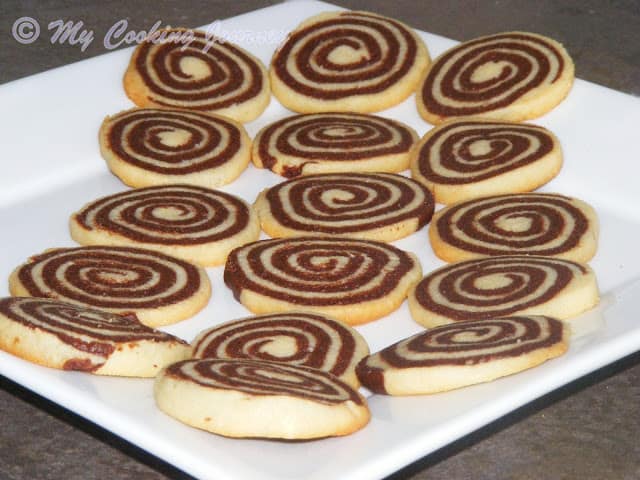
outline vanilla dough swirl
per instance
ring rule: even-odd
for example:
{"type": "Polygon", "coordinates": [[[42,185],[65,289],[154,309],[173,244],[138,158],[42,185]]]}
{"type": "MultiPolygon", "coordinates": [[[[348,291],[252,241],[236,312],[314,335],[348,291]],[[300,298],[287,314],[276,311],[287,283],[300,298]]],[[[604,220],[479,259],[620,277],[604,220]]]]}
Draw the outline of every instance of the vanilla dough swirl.
{"type": "Polygon", "coordinates": [[[417,138],[416,133],[409,127],[395,120],[377,116],[351,113],[320,113],[318,114],[293,115],[273,123],[262,129],[257,135],[253,145],[252,158],[256,166],[269,169],[283,176],[290,178],[305,174],[316,173],[367,171],[399,172],[409,167],[409,152],[417,138]]]}
{"type": "Polygon", "coordinates": [[[411,164],[412,177],[432,190],[438,202],[448,204],[463,200],[500,193],[518,193],[534,190],[554,177],[560,169],[562,162],[562,155],[559,142],[551,132],[540,126],[510,122],[500,122],[477,119],[462,119],[447,122],[434,128],[417,144],[412,153],[411,164]]]}
{"type": "Polygon", "coordinates": [[[596,253],[598,228],[596,213],[592,207],[582,201],[558,194],[542,193],[528,193],[485,197],[455,204],[436,213],[430,227],[430,239],[436,255],[448,262],[485,256],[519,254],[527,254],[549,256],[577,261],[587,261],[596,253]]]}
{"type": "Polygon", "coordinates": [[[187,183],[209,187],[215,187],[231,182],[245,169],[250,159],[250,139],[242,126],[234,121],[219,116],[174,109],[134,108],[106,118],[100,129],[100,140],[101,152],[111,170],[127,184],[136,187],[176,183],[187,183]]]}
{"type": "Polygon", "coordinates": [[[88,204],[71,217],[71,236],[82,244],[110,244],[142,246],[174,255],[202,265],[214,265],[223,263],[230,249],[243,243],[256,240],[259,235],[258,221],[248,205],[242,200],[230,194],[215,190],[186,185],[171,185],[130,190],[105,197],[88,204]]]}
{"type": "Polygon", "coordinates": [[[225,266],[224,279],[236,298],[255,313],[268,313],[307,309],[330,316],[350,324],[362,323],[381,317],[396,309],[405,298],[409,288],[420,279],[421,273],[419,262],[413,255],[385,243],[344,238],[298,237],[255,242],[236,249],[230,255],[225,266]]]}
{"type": "Polygon", "coordinates": [[[411,291],[409,303],[412,316],[420,324],[431,327],[446,323],[493,318],[521,314],[541,314],[563,319],[576,315],[594,306],[599,297],[595,275],[587,265],[560,259],[530,255],[517,255],[484,258],[449,264],[426,275],[411,291]]]}
{"type": "Polygon", "coordinates": [[[532,367],[548,359],[562,354],[567,350],[566,330],[562,322],[547,316],[522,316],[508,317],[464,322],[436,327],[394,344],[367,358],[358,365],[357,373],[364,386],[377,393],[407,394],[434,393],[493,379],[532,367]]]}
{"type": "Polygon", "coordinates": [[[32,362],[54,368],[85,371],[109,375],[152,377],[165,364],[186,358],[189,351],[187,343],[166,333],[145,326],[130,315],[120,315],[60,301],[33,297],[9,297],[0,299],[0,324],[3,334],[0,338],[0,348],[32,362]]]}
{"type": "Polygon", "coordinates": [[[507,32],[488,36],[465,42],[447,51],[434,61],[418,91],[417,99],[419,112],[430,123],[439,123],[448,118],[474,115],[497,119],[517,121],[536,117],[555,107],[569,93],[574,77],[574,64],[563,46],[550,38],[527,32],[507,32]]]}
{"type": "Polygon", "coordinates": [[[184,261],[146,249],[123,247],[89,246],[85,247],[52,249],[30,258],[28,262],[15,269],[10,278],[10,290],[13,295],[50,298],[101,309],[116,313],[134,313],[141,322],[151,326],[173,323],[191,316],[205,306],[210,294],[209,280],[204,270],[184,261]]]}
{"type": "Polygon", "coordinates": [[[514,316],[503,318],[498,318],[440,326],[413,336],[383,350],[380,356],[390,365],[406,368],[419,366],[468,365],[500,357],[512,357],[559,341],[562,337],[562,322],[545,316],[514,316]]]}
{"type": "Polygon", "coordinates": [[[134,103],[142,107],[161,107],[178,108],[225,115],[241,122],[248,122],[258,117],[269,103],[270,93],[266,70],[258,59],[246,51],[228,41],[222,41],[202,31],[182,29],[164,29],[156,32],[139,45],[134,52],[124,79],[125,90],[134,103]]]}
{"type": "Polygon", "coordinates": [[[294,30],[274,54],[270,71],[274,94],[287,107],[295,111],[304,112],[336,111],[375,112],[399,103],[413,92],[424,70],[430,62],[429,54],[423,42],[410,28],[398,21],[366,12],[346,11],[323,13],[307,20],[294,30]]]}
{"type": "Polygon", "coordinates": [[[348,401],[363,405],[363,399],[350,387],[329,373],[317,369],[299,366],[286,365],[278,363],[243,359],[217,359],[209,358],[187,360],[173,364],[165,370],[163,377],[191,382],[206,388],[237,391],[252,395],[281,395],[297,397],[327,404],[338,404],[348,401]]]}
{"type": "Polygon", "coordinates": [[[107,356],[115,350],[114,343],[123,343],[143,340],[160,341],[175,340],[174,336],[145,326],[129,316],[119,315],[100,310],[83,307],[75,304],[34,297],[7,297],[0,299],[0,313],[5,316],[30,328],[34,328],[48,332],[55,335],[62,341],[78,349],[100,355],[107,356]]]}
{"type": "Polygon", "coordinates": [[[260,194],[255,205],[265,231],[273,237],[284,237],[307,234],[338,235],[384,241],[393,241],[416,231],[428,223],[433,213],[434,203],[431,193],[419,183],[400,175],[380,173],[347,173],[303,176],[271,187],[260,194]]]}
{"type": "Polygon", "coordinates": [[[201,332],[192,343],[193,358],[240,358],[271,361],[317,368],[335,375],[355,387],[358,386],[354,372],[355,366],[369,352],[366,342],[356,330],[324,316],[301,312],[277,314],[249,317],[225,323],[201,332]]]}

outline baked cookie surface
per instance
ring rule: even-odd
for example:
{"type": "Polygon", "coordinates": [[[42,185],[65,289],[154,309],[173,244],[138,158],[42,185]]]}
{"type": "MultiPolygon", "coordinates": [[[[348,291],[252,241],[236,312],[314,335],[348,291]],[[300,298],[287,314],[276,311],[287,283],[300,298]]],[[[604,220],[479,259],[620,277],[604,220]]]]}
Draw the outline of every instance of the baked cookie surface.
{"type": "Polygon", "coordinates": [[[249,437],[295,439],[308,439],[349,434],[365,426],[369,422],[370,414],[364,398],[355,390],[331,374],[318,369],[254,360],[196,359],[176,363],[163,370],[156,378],[154,393],[158,407],[167,414],[191,426],[229,437],[249,437]]]}
{"type": "Polygon", "coordinates": [[[357,372],[362,384],[374,392],[395,395],[412,395],[437,393],[492,380],[537,366],[545,361],[562,355],[568,348],[569,328],[557,319],[543,316],[515,316],[502,318],[463,322],[436,327],[399,342],[365,358],[357,367],[357,372]]]}
{"type": "Polygon", "coordinates": [[[401,175],[380,173],[342,173],[304,176],[278,184],[260,193],[254,205],[264,231],[269,235],[276,238],[309,235],[336,235],[388,242],[400,239],[415,232],[427,224],[433,215],[434,207],[433,197],[427,188],[416,182],[401,175]]]}
{"type": "Polygon", "coordinates": [[[154,377],[162,367],[188,357],[190,349],[188,344],[174,336],[146,327],[131,316],[123,316],[77,305],[48,299],[29,297],[9,297],[0,299],[0,348],[19,357],[44,366],[66,370],[79,370],[101,375],[144,377],[154,377]]]}
{"type": "Polygon", "coordinates": [[[556,176],[561,168],[563,158],[559,140],[549,130],[539,126],[509,122],[501,122],[475,118],[451,120],[430,130],[411,150],[411,177],[429,188],[438,203],[449,204],[480,197],[500,194],[528,192],[536,189],[556,176]]]}
{"type": "Polygon", "coordinates": [[[188,185],[170,185],[157,187],[149,187],[122,192],[93,201],[71,216],[70,229],[72,238],[82,245],[107,245],[134,246],[152,249],[203,266],[223,265],[231,249],[257,239],[260,234],[259,220],[251,207],[241,199],[225,192],[188,185]]]}
{"type": "Polygon", "coordinates": [[[430,59],[426,46],[413,30],[402,23],[392,19],[367,12],[356,11],[325,12],[306,20],[296,28],[276,51],[271,62],[270,76],[273,93],[284,106],[294,111],[304,113],[341,111],[369,113],[379,111],[400,103],[413,93],[430,59]]]}
{"type": "Polygon", "coordinates": [[[201,332],[192,342],[192,358],[250,359],[277,362],[314,368],[329,372],[355,388],[360,386],[354,371],[356,364],[369,353],[368,345],[362,336],[354,329],[342,323],[324,316],[302,312],[291,312],[278,314],[249,317],[224,323],[201,332]]]}
{"type": "Polygon", "coordinates": [[[9,280],[9,288],[12,295],[50,298],[121,314],[133,314],[144,324],[150,326],[168,325],[193,316],[207,304],[211,294],[210,282],[205,270],[182,260],[151,250],[129,247],[87,246],[85,247],[51,249],[33,257],[13,271],[9,280]]]}
{"type": "Polygon", "coordinates": [[[244,171],[250,161],[251,140],[242,125],[230,119],[215,115],[168,108],[133,108],[108,117],[102,123],[99,134],[101,153],[111,171],[129,186],[138,187],[173,184],[189,184],[212,188],[230,183],[244,171]]]}
{"type": "Polygon", "coordinates": [[[436,255],[447,262],[452,262],[487,256],[523,254],[548,256],[581,262],[589,261],[596,253],[599,226],[596,214],[592,207],[579,199],[551,193],[523,193],[490,196],[457,203],[435,213],[429,228],[430,241],[436,255]]]}
{"type": "Polygon", "coordinates": [[[568,319],[594,307],[599,301],[599,293],[595,274],[588,265],[560,259],[530,255],[500,256],[476,259],[447,265],[427,274],[409,293],[409,305],[411,314],[415,321],[429,328],[443,324],[516,315],[545,315],[563,320],[568,319]]]}
{"type": "Polygon", "coordinates": [[[252,148],[252,161],[258,168],[267,168],[278,174],[288,178],[311,174],[343,172],[388,172],[395,173],[405,170],[409,167],[409,153],[418,136],[413,129],[398,121],[378,116],[350,113],[321,113],[290,116],[275,122],[262,129],[255,138],[252,148]]]}
{"type": "Polygon", "coordinates": [[[267,71],[260,61],[250,53],[228,41],[221,41],[202,31],[177,28],[158,30],[136,47],[124,76],[123,84],[127,96],[139,107],[164,107],[186,109],[209,113],[217,113],[241,122],[247,122],[255,119],[266,109],[270,100],[270,89],[267,71]]]}
{"type": "Polygon", "coordinates": [[[417,105],[420,115],[430,123],[437,124],[447,119],[466,116],[480,116],[497,120],[520,121],[535,118],[549,111],[559,104],[569,94],[574,78],[574,64],[564,47],[553,39],[529,32],[507,32],[478,38],[458,45],[447,51],[435,60],[427,72],[416,94],[417,105]]]}
{"type": "Polygon", "coordinates": [[[386,315],[397,309],[404,300],[409,290],[421,277],[421,267],[417,258],[412,254],[385,243],[345,238],[315,237],[297,237],[285,239],[265,240],[248,244],[232,251],[227,260],[224,273],[224,281],[232,291],[235,298],[253,312],[259,314],[304,310],[330,316],[350,325],[368,322],[386,315]]]}

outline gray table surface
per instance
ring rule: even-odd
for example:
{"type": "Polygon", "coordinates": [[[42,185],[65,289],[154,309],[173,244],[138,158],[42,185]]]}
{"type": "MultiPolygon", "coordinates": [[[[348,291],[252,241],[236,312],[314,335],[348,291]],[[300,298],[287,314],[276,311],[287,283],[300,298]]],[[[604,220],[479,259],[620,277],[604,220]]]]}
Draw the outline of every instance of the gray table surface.
{"type": "MultiPolygon", "coordinates": [[[[636,353],[546,396],[398,472],[393,478],[444,479],[640,479],[640,354],[636,353]]],[[[460,40],[500,31],[527,30],[548,35],[564,43],[575,60],[578,77],[640,96],[640,2],[632,0],[602,1],[527,1],[523,0],[386,2],[382,0],[342,0],[334,2],[353,9],[365,9],[401,19],[416,28],[460,40]]],[[[140,449],[0,376],[0,479],[154,479],[190,477],[140,449]]],[[[277,2],[256,0],[168,1],[141,2],[118,0],[91,3],[65,0],[29,1],[1,0],[0,5],[0,84],[105,52],[102,42],[95,41],[84,51],[73,45],[50,44],[46,25],[59,19],[81,21],[100,38],[119,19],[127,19],[132,30],[148,29],[159,19],[163,25],[193,27],[277,2]],[[15,20],[26,15],[39,21],[45,34],[33,44],[19,44],[11,34],[15,20]]]]}

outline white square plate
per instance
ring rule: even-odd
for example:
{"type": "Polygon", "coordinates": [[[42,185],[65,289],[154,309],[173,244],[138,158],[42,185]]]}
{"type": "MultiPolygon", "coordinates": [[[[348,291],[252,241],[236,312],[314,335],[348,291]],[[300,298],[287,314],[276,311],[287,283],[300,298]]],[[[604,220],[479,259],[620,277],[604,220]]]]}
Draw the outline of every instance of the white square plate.
{"type": "MultiPolygon", "coordinates": [[[[640,238],[640,189],[636,188],[639,171],[635,150],[640,114],[640,100],[578,79],[568,99],[546,116],[534,121],[555,131],[563,146],[566,161],[559,176],[542,189],[580,197],[595,206],[601,222],[601,245],[592,263],[604,297],[600,307],[577,320],[581,333],[565,356],[528,371],[490,383],[442,394],[408,398],[369,397],[373,419],[365,429],[347,437],[297,443],[259,440],[232,440],[186,427],[155,409],[152,393],[152,380],[105,378],[74,372],[63,372],[36,366],[0,351],[0,373],[98,424],[199,478],[254,478],[360,479],[377,478],[388,474],[536,398],[572,380],[637,350],[640,346],[640,326],[635,318],[640,302],[640,262],[635,239],[640,238]]],[[[0,86],[0,104],[4,106],[0,124],[5,150],[0,188],[0,223],[3,227],[3,254],[0,258],[0,278],[7,278],[11,270],[30,256],[50,247],[74,246],[67,229],[68,216],[88,201],[127,188],[110,174],[98,150],[97,131],[104,116],[131,107],[120,85],[131,49],[108,54],[0,86]]],[[[320,2],[285,3],[216,23],[217,33],[225,32],[267,64],[284,33],[312,14],[337,8],[320,2]]],[[[221,267],[209,269],[214,291],[210,305],[197,316],[166,329],[190,341],[202,328],[248,314],[223,284],[221,267]]],[[[420,330],[404,304],[396,313],[359,328],[374,351],[420,330]]],[[[260,189],[282,180],[277,175],[250,167],[236,182],[224,188],[252,202],[260,189]]],[[[425,228],[395,245],[418,253],[425,273],[443,264],[431,252],[425,228]]],[[[422,135],[430,127],[418,117],[413,98],[381,114],[409,123],[422,135]]],[[[246,126],[250,134],[288,113],[274,98],[264,115],[246,126]]],[[[420,33],[435,57],[455,42],[426,33],[420,33]]],[[[0,295],[8,294],[5,282],[0,295]]]]}

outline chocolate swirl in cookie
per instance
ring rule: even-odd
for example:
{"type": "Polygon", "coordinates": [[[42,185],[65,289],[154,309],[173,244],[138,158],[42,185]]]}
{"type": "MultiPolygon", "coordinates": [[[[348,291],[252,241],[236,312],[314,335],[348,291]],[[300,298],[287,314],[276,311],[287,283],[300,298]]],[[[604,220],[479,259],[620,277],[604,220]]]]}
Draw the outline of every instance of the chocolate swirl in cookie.
{"type": "MultiPolygon", "coordinates": [[[[464,322],[440,326],[418,334],[397,343],[363,360],[357,367],[357,373],[363,385],[375,392],[386,393],[383,374],[384,369],[392,368],[399,369],[451,366],[469,367],[494,361],[519,357],[538,350],[555,346],[563,342],[565,336],[563,323],[556,319],[544,316],[515,316],[511,317],[464,322]]],[[[472,378],[468,383],[475,383],[472,378]]]]}
{"type": "Polygon", "coordinates": [[[70,345],[77,349],[99,355],[107,356],[115,350],[113,344],[117,342],[131,342],[141,340],[163,341],[168,340],[177,340],[172,335],[146,327],[131,316],[119,315],[104,311],[80,306],[75,304],[34,297],[7,297],[0,299],[0,313],[15,321],[31,328],[36,328],[56,335],[61,341],[70,345]]]}
{"type": "MultiPolygon", "coordinates": [[[[447,51],[433,63],[419,91],[419,108],[440,119],[461,116],[490,114],[493,118],[495,111],[509,107],[551,86],[562,91],[549,108],[554,106],[567,94],[573,79],[573,63],[561,44],[546,37],[526,32],[508,32],[484,37],[463,43],[447,51]],[[566,86],[560,86],[561,78],[565,80],[566,86]]],[[[520,120],[525,117],[521,116],[511,120],[520,120]]]]}
{"type": "Polygon", "coordinates": [[[268,207],[270,217],[283,228],[295,234],[312,234],[341,235],[359,238],[376,238],[387,241],[392,241],[417,230],[428,223],[433,213],[434,203],[431,193],[419,183],[400,175],[379,173],[346,173],[339,174],[310,175],[281,183],[269,189],[263,194],[268,207]],[[410,221],[414,222],[410,231],[404,232],[394,226],[410,221]],[[388,226],[389,234],[384,238],[378,238],[377,232],[388,226]]]}
{"type": "Polygon", "coordinates": [[[431,224],[432,245],[437,254],[446,260],[449,260],[446,250],[447,245],[457,249],[469,258],[483,256],[517,254],[529,254],[560,257],[578,261],[586,261],[592,257],[595,252],[596,223],[594,210],[583,202],[557,194],[530,193],[526,194],[498,195],[459,203],[438,212],[431,224]],[[588,240],[594,245],[581,251],[577,250],[588,240]]]}
{"type": "Polygon", "coordinates": [[[189,352],[188,344],[174,336],[144,326],[133,315],[120,315],[60,301],[30,297],[10,297],[0,299],[0,330],[4,333],[0,337],[0,348],[31,362],[53,368],[84,371],[102,375],[153,377],[163,365],[186,358],[189,352]]]}
{"type": "Polygon", "coordinates": [[[184,175],[218,168],[235,158],[241,147],[243,133],[237,125],[221,117],[180,110],[145,108],[134,108],[110,117],[103,123],[101,134],[107,148],[123,162],[150,172],[167,175],[184,175]]]}
{"type": "Polygon", "coordinates": [[[248,205],[237,197],[220,191],[185,185],[153,187],[131,190],[105,197],[87,205],[73,217],[85,229],[106,231],[136,242],[166,245],[195,245],[226,240],[248,227],[250,213],[248,205]]]}
{"type": "Polygon", "coordinates": [[[533,125],[500,122],[461,120],[451,122],[435,129],[417,151],[416,168],[412,170],[414,178],[427,184],[464,185],[492,178],[535,162],[547,155],[553,150],[556,143],[555,137],[545,128],[533,125]]]}
{"type": "Polygon", "coordinates": [[[251,395],[278,395],[291,396],[329,404],[337,404],[349,401],[361,405],[365,402],[357,392],[333,375],[318,369],[264,361],[241,359],[194,359],[176,363],[168,367],[163,376],[194,383],[201,386],[215,389],[239,391],[251,395]]]}
{"type": "MultiPolygon", "coordinates": [[[[331,167],[332,162],[349,163],[351,171],[374,169],[368,165],[373,160],[387,156],[408,154],[415,140],[415,134],[408,126],[396,121],[378,116],[349,113],[326,113],[289,116],[270,125],[258,134],[253,150],[254,162],[259,166],[276,171],[276,165],[285,157],[290,159],[281,167],[277,166],[277,172],[287,177],[294,177],[302,174],[306,166],[313,164],[326,164],[326,171],[339,171],[343,169],[338,165],[331,167]]],[[[408,157],[405,165],[395,171],[403,170],[408,162],[408,157]]]]}
{"type": "MultiPolygon", "coordinates": [[[[19,267],[13,272],[11,281],[12,293],[27,296],[51,298],[119,313],[134,313],[144,323],[147,314],[163,307],[173,306],[188,301],[201,291],[209,289],[208,279],[202,270],[186,262],[151,250],[123,247],[90,246],[86,247],[53,249],[30,258],[29,262],[19,267]]],[[[166,318],[168,324],[178,320],[166,318]]]]}
{"type": "Polygon", "coordinates": [[[257,59],[247,52],[227,41],[222,42],[202,31],[179,29],[164,29],[153,34],[136,48],[125,78],[125,89],[134,102],[140,106],[154,106],[180,108],[210,112],[218,112],[240,121],[249,121],[259,116],[268,103],[268,82],[264,68],[257,59]],[[189,41],[184,42],[176,41],[179,36],[189,41]],[[138,89],[143,89],[143,93],[137,93],[138,89]]]}
{"type": "Polygon", "coordinates": [[[224,280],[237,299],[255,313],[277,313],[303,309],[330,316],[350,325],[365,323],[382,317],[397,309],[404,300],[410,287],[421,278],[421,267],[415,255],[381,242],[327,237],[296,237],[255,242],[236,249],[228,257],[224,273],[224,280]]]}
{"type": "Polygon", "coordinates": [[[383,298],[397,287],[407,274],[416,268],[416,260],[410,254],[390,245],[378,242],[340,238],[299,237],[255,242],[236,249],[230,254],[225,268],[224,279],[236,298],[246,289],[268,297],[283,300],[301,307],[313,306],[350,305],[383,298]]]}
{"type": "MultiPolygon", "coordinates": [[[[392,19],[364,12],[333,12],[320,15],[305,22],[289,36],[273,57],[271,75],[293,92],[314,100],[319,100],[335,106],[337,101],[363,96],[388,93],[390,89],[404,81],[411,81],[406,94],[395,100],[391,94],[384,100],[385,104],[373,109],[371,105],[358,104],[359,109],[354,111],[375,111],[400,102],[411,93],[413,84],[430,61],[423,42],[405,25],[392,19]]],[[[286,93],[281,94],[274,88],[274,93],[287,105],[286,93]]],[[[322,104],[315,103],[319,109],[322,104]]],[[[314,111],[331,111],[326,109],[314,111]]]]}
{"type": "Polygon", "coordinates": [[[192,345],[194,358],[240,358],[280,362],[292,365],[300,365],[320,369],[331,373],[350,383],[345,377],[352,377],[355,364],[368,353],[368,348],[364,340],[355,330],[336,321],[320,315],[298,312],[250,317],[226,323],[202,332],[194,341],[192,345]]]}
{"type": "MultiPolygon", "coordinates": [[[[450,264],[430,273],[417,284],[411,294],[411,311],[416,321],[430,327],[444,323],[493,318],[523,313],[537,313],[552,300],[566,293],[569,286],[572,282],[591,285],[596,293],[595,278],[589,267],[575,262],[547,257],[517,255],[478,259],[450,264]],[[590,277],[593,281],[587,282],[590,277]]],[[[575,304],[575,308],[588,308],[592,305],[581,306],[575,304]]]]}

